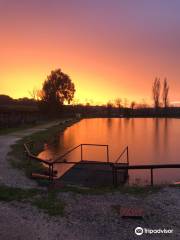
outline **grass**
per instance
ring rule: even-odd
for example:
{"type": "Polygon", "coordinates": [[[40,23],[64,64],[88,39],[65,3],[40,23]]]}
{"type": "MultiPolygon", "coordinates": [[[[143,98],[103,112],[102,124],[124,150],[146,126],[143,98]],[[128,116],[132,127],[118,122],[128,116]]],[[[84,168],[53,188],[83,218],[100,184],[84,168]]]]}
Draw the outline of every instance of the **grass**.
{"type": "Polygon", "coordinates": [[[46,213],[51,216],[56,216],[60,215],[62,216],[64,215],[65,203],[57,197],[57,192],[55,191],[51,191],[47,193],[47,194],[36,199],[32,203],[32,205],[36,206],[37,208],[42,210],[46,213]]]}
{"type": "Polygon", "coordinates": [[[20,127],[6,128],[0,128],[0,135],[4,135],[18,131],[26,129],[35,126],[33,125],[25,125],[20,127]]]}
{"type": "MultiPolygon", "coordinates": [[[[11,133],[13,133],[19,131],[28,129],[33,127],[38,126],[42,124],[45,124],[49,122],[50,121],[46,120],[41,123],[39,122],[35,123],[31,124],[33,123],[25,124],[21,125],[17,127],[6,127],[0,128],[0,135],[5,135],[11,133]]],[[[54,122],[56,120],[55,118],[54,122]]]]}
{"type": "Polygon", "coordinates": [[[162,186],[153,186],[155,187],[147,186],[121,186],[116,188],[114,187],[107,187],[89,188],[84,188],[76,186],[65,186],[58,190],[60,192],[72,192],[76,194],[91,195],[103,195],[103,194],[119,192],[123,194],[128,194],[138,196],[143,196],[143,197],[157,192],[161,190],[162,188],[162,186]]]}
{"type": "Polygon", "coordinates": [[[0,186],[0,201],[7,202],[16,201],[21,202],[25,202],[29,203],[37,208],[41,210],[45,213],[51,216],[56,216],[58,215],[63,216],[65,207],[65,203],[60,199],[58,198],[57,193],[56,191],[46,191],[35,189],[25,189],[15,188],[4,186],[0,186]]]}
{"type": "Polygon", "coordinates": [[[93,195],[103,195],[109,193],[122,192],[120,193],[127,194],[132,194],[137,196],[143,196],[154,193],[158,192],[161,188],[161,187],[130,187],[108,188],[84,188],[73,186],[68,186],[61,188],[63,189],[53,190],[54,189],[49,190],[31,189],[26,189],[14,188],[6,186],[0,186],[0,201],[7,202],[16,201],[21,202],[28,203],[50,216],[64,216],[64,212],[66,204],[58,196],[60,192],[73,192],[74,194],[93,195]]]}
{"type": "Polygon", "coordinates": [[[4,201],[8,202],[13,201],[21,201],[23,200],[32,198],[38,194],[39,194],[39,190],[35,189],[25,189],[15,188],[4,186],[0,186],[0,201],[4,201]]]}

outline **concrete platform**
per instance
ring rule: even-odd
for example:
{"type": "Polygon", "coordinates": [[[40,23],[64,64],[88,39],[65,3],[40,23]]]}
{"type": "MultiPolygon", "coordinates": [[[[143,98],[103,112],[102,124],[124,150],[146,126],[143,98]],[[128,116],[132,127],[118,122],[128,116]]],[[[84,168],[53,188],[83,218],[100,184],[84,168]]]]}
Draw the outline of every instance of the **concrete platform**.
{"type": "MultiPolygon", "coordinates": [[[[108,186],[113,186],[113,181],[112,168],[111,164],[110,164],[106,162],[105,163],[101,162],[83,161],[85,162],[78,163],[76,164],[70,169],[58,180],[62,182],[62,183],[69,184],[77,184],[83,186],[91,187],[108,186]]],[[[126,182],[127,178],[127,170],[123,169],[125,170],[118,170],[118,184],[123,184],[126,182]]]]}

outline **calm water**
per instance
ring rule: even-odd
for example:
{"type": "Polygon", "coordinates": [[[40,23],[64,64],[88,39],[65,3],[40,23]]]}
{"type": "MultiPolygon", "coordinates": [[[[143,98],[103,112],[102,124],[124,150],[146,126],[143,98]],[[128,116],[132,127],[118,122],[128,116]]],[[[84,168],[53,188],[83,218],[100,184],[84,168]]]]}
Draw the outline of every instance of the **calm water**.
{"type": "MultiPolygon", "coordinates": [[[[115,118],[111,119],[105,118],[97,118],[95,119],[84,119],[65,130],[64,133],[58,136],[53,146],[46,146],[46,148],[39,156],[48,159],[63,154],[67,150],[81,143],[87,143],[108,144],[110,153],[110,161],[115,161],[118,156],[125,146],[129,145],[130,164],[142,164],[175,163],[180,163],[180,147],[179,143],[180,139],[180,119],[162,119],[143,118],[131,119],[115,118]]],[[[154,183],[170,183],[174,181],[180,181],[180,169],[163,169],[159,170],[154,170],[154,183]]],[[[129,184],[149,184],[150,176],[150,170],[131,170],[129,173],[129,184]]],[[[106,153],[104,148],[100,148],[90,146],[84,147],[83,158],[87,160],[97,160],[102,161],[106,160],[106,153]]],[[[80,160],[80,149],[78,149],[68,156],[68,159],[73,160],[80,160]]],[[[59,172],[60,176],[67,170],[67,166],[59,165],[57,168],[59,172]]]]}

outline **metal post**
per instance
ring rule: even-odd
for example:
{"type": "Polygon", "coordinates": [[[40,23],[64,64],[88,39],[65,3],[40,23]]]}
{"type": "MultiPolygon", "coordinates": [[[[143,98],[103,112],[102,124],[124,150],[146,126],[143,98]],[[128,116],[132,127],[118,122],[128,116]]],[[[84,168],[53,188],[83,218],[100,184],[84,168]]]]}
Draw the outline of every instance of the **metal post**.
{"type": "Polygon", "coordinates": [[[115,186],[115,179],[114,168],[114,164],[112,167],[112,174],[113,182],[113,186],[115,186]]]}
{"type": "Polygon", "coordinates": [[[83,147],[82,149],[83,145],[81,143],[81,161],[83,161],[83,147]]]}
{"type": "Polygon", "coordinates": [[[151,168],[151,186],[153,186],[153,168],[151,168]]]}
{"type": "Polygon", "coordinates": [[[118,184],[117,177],[117,169],[115,167],[115,186],[116,188],[118,184]]]}
{"type": "Polygon", "coordinates": [[[107,144],[107,162],[109,162],[109,146],[107,144]]]}
{"type": "Polygon", "coordinates": [[[52,164],[52,180],[53,182],[54,173],[53,166],[53,162],[52,164]]]}
{"type": "Polygon", "coordinates": [[[49,180],[51,180],[51,167],[49,163],[49,180]]]}

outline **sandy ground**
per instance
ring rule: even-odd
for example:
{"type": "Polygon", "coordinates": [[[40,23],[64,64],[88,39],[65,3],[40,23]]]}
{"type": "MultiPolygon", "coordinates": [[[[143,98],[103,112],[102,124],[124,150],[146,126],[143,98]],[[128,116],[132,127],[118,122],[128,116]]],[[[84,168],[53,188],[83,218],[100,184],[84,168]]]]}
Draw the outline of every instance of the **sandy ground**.
{"type": "MultiPolygon", "coordinates": [[[[167,187],[158,192],[145,197],[139,196],[133,196],[128,194],[116,193],[100,195],[82,195],[69,192],[67,193],[59,193],[59,198],[63,200],[66,204],[65,213],[63,217],[50,217],[29,204],[20,202],[0,202],[0,239],[7,240],[62,240],[120,240],[143,239],[151,239],[156,240],[163,239],[180,240],[180,189],[167,187]],[[143,207],[145,210],[145,216],[143,220],[131,219],[122,219],[118,213],[113,207],[117,205],[134,207],[133,206],[143,207]],[[173,229],[173,234],[144,234],[140,236],[135,236],[134,229],[137,227],[156,229],[173,229]]],[[[4,136],[0,136],[0,154],[1,158],[0,165],[0,183],[16,187],[35,187],[36,183],[22,175],[22,172],[11,168],[9,164],[6,160],[6,156],[12,144],[22,137],[37,131],[45,129],[57,123],[53,123],[43,126],[11,134],[4,136]]]]}

